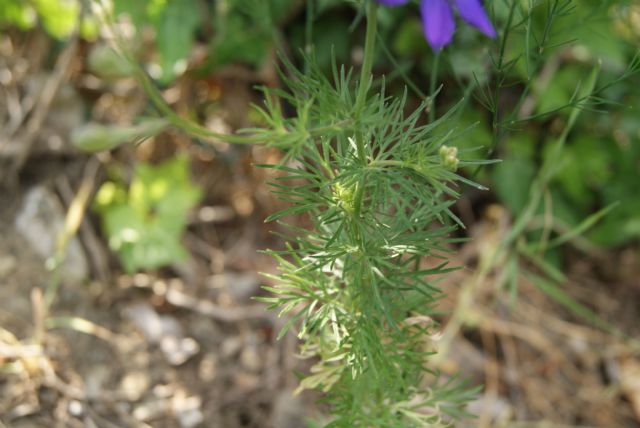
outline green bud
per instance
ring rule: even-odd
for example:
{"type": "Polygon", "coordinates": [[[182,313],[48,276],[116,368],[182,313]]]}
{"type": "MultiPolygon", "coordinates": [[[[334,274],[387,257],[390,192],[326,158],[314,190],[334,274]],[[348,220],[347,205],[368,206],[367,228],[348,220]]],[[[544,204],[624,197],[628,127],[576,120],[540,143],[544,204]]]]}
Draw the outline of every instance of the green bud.
{"type": "Polygon", "coordinates": [[[458,167],[459,161],[457,157],[458,149],[455,147],[449,147],[444,145],[440,148],[439,153],[442,165],[448,169],[452,171],[456,171],[458,167]]]}
{"type": "Polygon", "coordinates": [[[355,210],[355,197],[357,188],[357,184],[351,185],[345,185],[341,183],[338,183],[333,186],[333,193],[332,198],[340,208],[344,210],[349,213],[353,213],[355,210]]]}

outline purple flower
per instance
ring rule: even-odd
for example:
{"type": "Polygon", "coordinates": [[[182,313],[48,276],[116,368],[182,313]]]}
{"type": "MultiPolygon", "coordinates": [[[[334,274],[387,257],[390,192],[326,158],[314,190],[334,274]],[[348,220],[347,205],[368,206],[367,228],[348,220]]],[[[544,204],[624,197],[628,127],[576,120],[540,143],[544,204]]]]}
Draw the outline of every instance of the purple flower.
{"type": "MultiPolygon", "coordinates": [[[[496,37],[496,32],[483,7],[481,0],[420,0],[420,8],[423,25],[423,31],[428,42],[435,51],[438,51],[451,42],[455,28],[455,22],[453,14],[454,8],[460,17],[469,24],[475,27],[484,34],[492,38],[496,37]]],[[[408,0],[376,0],[380,3],[387,6],[399,6],[407,3],[408,0]]]]}

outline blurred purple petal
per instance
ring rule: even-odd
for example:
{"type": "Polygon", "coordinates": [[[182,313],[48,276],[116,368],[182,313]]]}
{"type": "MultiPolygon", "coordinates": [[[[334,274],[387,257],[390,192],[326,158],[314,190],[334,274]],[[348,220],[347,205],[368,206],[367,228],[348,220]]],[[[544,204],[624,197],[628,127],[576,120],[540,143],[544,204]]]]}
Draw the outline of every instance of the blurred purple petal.
{"type": "Polygon", "coordinates": [[[409,1],[407,0],[377,0],[378,2],[379,3],[386,6],[398,6],[406,4],[409,1]]]}
{"type": "Polygon", "coordinates": [[[480,0],[453,0],[458,13],[462,19],[479,30],[486,35],[492,38],[496,36],[496,32],[484,9],[480,0]]]}
{"type": "Polygon", "coordinates": [[[443,47],[451,42],[455,27],[455,22],[448,0],[422,0],[420,4],[420,8],[422,16],[423,28],[426,39],[434,50],[438,51],[443,47]]]}

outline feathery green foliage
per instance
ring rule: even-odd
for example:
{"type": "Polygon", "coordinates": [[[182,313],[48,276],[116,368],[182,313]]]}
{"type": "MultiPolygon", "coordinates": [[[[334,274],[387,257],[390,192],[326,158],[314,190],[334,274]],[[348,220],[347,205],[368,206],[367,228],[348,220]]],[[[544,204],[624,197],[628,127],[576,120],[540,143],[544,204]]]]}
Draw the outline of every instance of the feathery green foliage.
{"type": "MultiPolygon", "coordinates": [[[[305,213],[312,224],[309,230],[294,229],[285,251],[268,251],[278,260],[281,274],[271,277],[276,285],[267,288],[274,296],[261,299],[290,317],[283,332],[292,328],[303,341],[302,354],[320,359],[299,387],[324,390],[335,418],[328,426],[376,426],[380,427],[443,426],[464,413],[464,404],[473,395],[455,380],[444,382],[426,369],[426,359],[435,349],[430,336],[435,325],[431,317],[442,294],[435,278],[452,270],[446,259],[451,232],[462,224],[449,209],[458,196],[457,182],[470,183],[456,173],[458,166],[467,164],[457,158],[457,150],[450,147],[454,131],[435,132],[455,109],[433,122],[421,125],[427,102],[405,117],[406,99],[386,96],[383,85],[380,91],[367,96],[368,79],[354,82],[351,72],[334,66],[332,82],[307,57],[308,73],[302,73],[286,62],[281,77],[288,91],[276,90],[266,91],[267,104],[261,115],[271,128],[251,130],[258,136],[263,135],[266,144],[282,149],[287,154],[281,164],[261,166],[277,170],[279,176],[270,184],[279,198],[290,203],[290,207],[267,218],[274,221],[293,213],[305,213]],[[283,117],[276,97],[294,107],[297,113],[290,118],[283,117]],[[273,138],[278,130],[288,130],[288,138],[273,138]]],[[[375,24],[375,4],[371,2],[367,16],[369,28],[375,24]]]]}
{"type": "MultiPolygon", "coordinates": [[[[374,81],[370,75],[375,54],[377,16],[376,1],[365,1],[367,30],[360,78],[334,62],[330,79],[305,48],[304,73],[283,57],[280,75],[284,88],[264,90],[265,102],[260,112],[264,128],[245,129],[234,135],[219,135],[176,115],[166,104],[151,79],[139,66],[134,71],[154,104],[170,123],[199,138],[210,137],[240,144],[263,143],[285,152],[281,164],[259,166],[276,170],[271,189],[290,206],[266,219],[283,222],[291,214],[307,216],[308,229],[286,224],[286,250],[268,252],[279,262],[279,274],[272,276],[271,296],[261,299],[289,318],[281,334],[293,330],[302,341],[302,355],[317,360],[309,375],[302,380],[299,388],[323,391],[332,416],[328,427],[435,427],[452,425],[476,392],[457,379],[444,378],[431,370],[427,359],[437,350],[432,336],[437,326],[433,318],[443,294],[438,287],[439,278],[456,268],[447,262],[453,231],[463,225],[450,209],[458,197],[460,185],[480,186],[462,177],[457,169],[491,162],[486,160],[460,160],[454,118],[471,103],[468,95],[437,119],[433,103],[436,92],[439,57],[433,60],[429,96],[412,113],[407,114],[407,94],[397,97],[386,95],[385,82],[374,81]],[[292,115],[282,113],[284,103],[296,112],[292,115]]],[[[538,212],[544,191],[558,170],[557,160],[580,111],[605,100],[599,94],[638,70],[636,58],[620,76],[598,87],[596,70],[565,102],[543,104],[530,111],[524,104],[543,97],[540,83],[547,64],[568,41],[558,23],[575,12],[575,3],[569,0],[493,1],[489,7],[501,31],[489,62],[492,70],[483,78],[474,74],[464,93],[476,95],[476,100],[489,111],[492,140],[486,158],[526,123],[568,111],[570,120],[557,140],[555,156],[548,157],[513,228],[500,249],[517,276],[520,258],[545,266],[541,251],[520,245],[532,217],[538,212]],[[505,92],[517,84],[521,88],[507,110],[502,106],[505,92]]],[[[306,39],[310,44],[313,1],[308,8],[306,39]]],[[[544,291],[554,294],[570,306],[570,299],[549,286],[544,291]]],[[[551,241],[549,245],[569,239],[585,226],[551,241]]],[[[398,66],[399,75],[407,76],[398,66]]]]}

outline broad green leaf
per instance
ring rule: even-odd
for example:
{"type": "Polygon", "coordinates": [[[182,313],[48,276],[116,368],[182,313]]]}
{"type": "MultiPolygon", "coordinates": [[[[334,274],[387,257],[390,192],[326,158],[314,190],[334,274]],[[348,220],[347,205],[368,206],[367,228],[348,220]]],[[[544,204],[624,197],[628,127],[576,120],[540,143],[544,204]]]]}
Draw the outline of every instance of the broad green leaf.
{"type": "Polygon", "coordinates": [[[0,4],[0,25],[7,24],[12,24],[23,30],[31,29],[36,23],[36,13],[31,4],[27,4],[20,0],[3,0],[0,4]]]}
{"type": "Polygon", "coordinates": [[[177,157],[157,166],[142,164],[138,165],[128,192],[113,182],[107,182],[100,189],[96,197],[96,206],[102,217],[103,230],[108,237],[110,248],[118,254],[126,271],[133,272],[142,269],[154,269],[185,258],[186,252],[179,241],[184,230],[187,212],[196,204],[202,192],[190,182],[186,157],[177,157]]]}
{"type": "Polygon", "coordinates": [[[59,38],[64,38],[69,36],[75,29],[79,15],[80,9],[80,5],[78,0],[33,0],[33,5],[37,11],[43,25],[47,32],[54,37],[59,38]]]}

